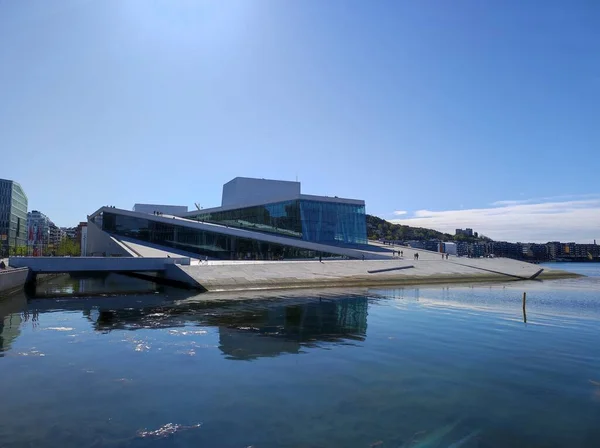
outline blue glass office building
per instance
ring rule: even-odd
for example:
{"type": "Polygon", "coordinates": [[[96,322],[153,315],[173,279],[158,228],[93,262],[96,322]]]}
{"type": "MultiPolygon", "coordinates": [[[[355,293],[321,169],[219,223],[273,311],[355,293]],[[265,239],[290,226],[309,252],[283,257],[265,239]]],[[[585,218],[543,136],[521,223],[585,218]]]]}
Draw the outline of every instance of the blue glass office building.
{"type": "Polygon", "coordinates": [[[27,241],[27,220],[28,198],[20,184],[11,180],[0,179],[0,257],[4,257],[10,255],[23,254],[26,249],[27,241]]]}

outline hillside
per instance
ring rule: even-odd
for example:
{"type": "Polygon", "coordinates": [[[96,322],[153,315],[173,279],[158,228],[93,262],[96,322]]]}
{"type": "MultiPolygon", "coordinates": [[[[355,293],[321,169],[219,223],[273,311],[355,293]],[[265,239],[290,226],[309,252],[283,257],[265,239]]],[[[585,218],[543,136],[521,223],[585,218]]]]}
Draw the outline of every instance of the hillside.
{"type": "Polygon", "coordinates": [[[377,239],[381,238],[389,240],[399,240],[403,241],[416,240],[427,240],[436,239],[444,241],[466,241],[471,242],[485,240],[490,240],[484,236],[478,237],[467,237],[463,235],[456,236],[440,232],[430,229],[409,226],[390,223],[390,222],[375,216],[367,214],[367,235],[369,239],[377,239]]]}

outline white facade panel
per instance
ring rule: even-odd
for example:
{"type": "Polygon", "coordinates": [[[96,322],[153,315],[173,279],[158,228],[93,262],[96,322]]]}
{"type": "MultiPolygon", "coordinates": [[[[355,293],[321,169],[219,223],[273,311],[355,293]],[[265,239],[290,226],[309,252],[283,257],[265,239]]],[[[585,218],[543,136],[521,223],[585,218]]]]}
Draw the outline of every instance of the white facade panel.
{"type": "Polygon", "coordinates": [[[443,243],[446,254],[447,253],[451,255],[457,255],[457,247],[456,243],[452,242],[446,242],[444,243],[443,243]]]}
{"type": "Polygon", "coordinates": [[[222,207],[239,206],[262,204],[284,200],[297,198],[300,194],[300,182],[238,177],[223,185],[222,203],[222,207]]]}

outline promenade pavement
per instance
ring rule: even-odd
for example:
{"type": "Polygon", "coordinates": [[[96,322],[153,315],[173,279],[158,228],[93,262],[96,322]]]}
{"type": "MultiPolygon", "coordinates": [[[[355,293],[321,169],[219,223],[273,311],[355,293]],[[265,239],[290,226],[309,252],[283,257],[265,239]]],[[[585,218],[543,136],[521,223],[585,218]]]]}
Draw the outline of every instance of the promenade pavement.
{"type": "MultiPolygon", "coordinates": [[[[512,281],[529,278],[539,272],[539,266],[510,259],[462,259],[455,257],[447,260],[428,254],[417,261],[410,259],[371,260],[362,261],[358,260],[333,261],[329,260],[317,261],[282,261],[255,263],[241,262],[229,265],[211,262],[199,265],[177,267],[208,291],[244,290],[328,286],[364,286],[443,283],[495,281],[512,281]]],[[[545,270],[541,278],[545,277],[572,276],[561,271],[545,270]]]]}

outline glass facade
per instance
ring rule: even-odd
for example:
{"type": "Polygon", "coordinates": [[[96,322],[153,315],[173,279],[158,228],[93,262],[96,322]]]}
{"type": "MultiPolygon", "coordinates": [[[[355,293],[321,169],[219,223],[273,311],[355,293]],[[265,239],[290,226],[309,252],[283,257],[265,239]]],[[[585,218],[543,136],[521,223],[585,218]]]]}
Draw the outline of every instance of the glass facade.
{"type": "Polygon", "coordinates": [[[222,259],[248,259],[269,260],[303,258],[316,258],[320,256],[328,258],[340,256],[300,248],[232,236],[196,229],[174,224],[167,224],[144,218],[127,216],[115,213],[105,212],[100,216],[96,217],[95,221],[108,233],[124,236],[208,257],[222,259]]]}
{"type": "Polygon", "coordinates": [[[364,205],[357,205],[353,204],[300,200],[300,208],[303,234],[302,236],[304,240],[329,244],[367,244],[366,219],[365,209],[364,205]]]}
{"type": "Polygon", "coordinates": [[[20,185],[12,181],[0,179],[0,255],[4,256],[17,254],[17,248],[25,250],[27,242],[27,215],[28,199],[20,185]]]}
{"type": "Polygon", "coordinates": [[[293,200],[278,203],[249,207],[212,213],[204,213],[200,212],[189,219],[195,219],[199,221],[209,222],[261,232],[274,233],[291,237],[302,238],[302,226],[300,217],[299,200],[293,200]]]}
{"type": "Polygon", "coordinates": [[[190,219],[227,225],[233,227],[244,228],[255,231],[280,234],[284,236],[299,238],[307,241],[332,245],[347,244],[367,244],[365,206],[361,205],[336,202],[329,202],[313,200],[298,199],[294,200],[263,205],[209,213],[200,212],[190,219]]]}

